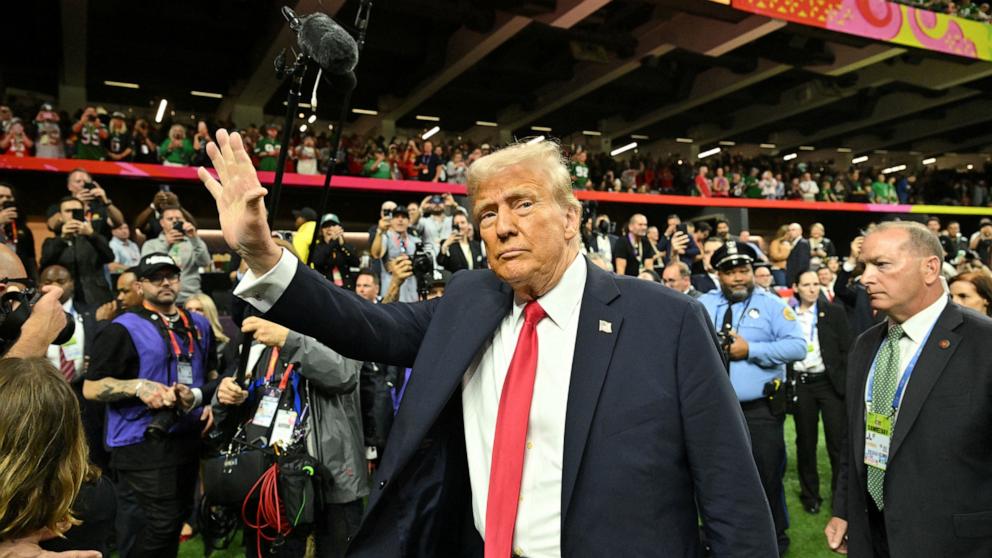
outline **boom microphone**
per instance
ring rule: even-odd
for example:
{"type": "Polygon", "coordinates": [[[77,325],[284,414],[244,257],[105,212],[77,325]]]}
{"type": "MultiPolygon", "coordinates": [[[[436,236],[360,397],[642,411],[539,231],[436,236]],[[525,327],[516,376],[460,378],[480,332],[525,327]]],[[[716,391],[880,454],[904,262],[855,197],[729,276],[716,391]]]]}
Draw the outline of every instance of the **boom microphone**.
{"type": "Polygon", "coordinates": [[[303,53],[315,61],[325,72],[335,75],[346,75],[351,73],[358,64],[358,47],[354,38],[343,28],[330,17],[322,13],[315,13],[299,18],[290,7],[283,7],[282,12],[292,29],[298,33],[298,43],[303,53]]]}

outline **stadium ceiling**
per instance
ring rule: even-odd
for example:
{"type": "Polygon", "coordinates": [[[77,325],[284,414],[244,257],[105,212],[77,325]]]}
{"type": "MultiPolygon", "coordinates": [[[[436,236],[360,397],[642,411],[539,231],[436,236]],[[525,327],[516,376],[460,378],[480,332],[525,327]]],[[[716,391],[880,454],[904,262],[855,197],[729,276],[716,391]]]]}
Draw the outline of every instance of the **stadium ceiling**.
{"type": "MultiPolygon", "coordinates": [[[[375,115],[350,114],[350,127],[361,133],[377,133],[384,125],[417,130],[438,124],[443,132],[493,138],[547,134],[566,139],[590,131],[616,144],[637,137],[642,144],[688,137],[702,149],[724,142],[773,144],[783,153],[803,145],[851,148],[855,153],[891,149],[924,152],[987,150],[992,141],[983,124],[992,118],[992,64],[835,33],[741,12],[717,3],[694,0],[375,0],[352,106],[378,111],[375,115]]],[[[68,87],[83,87],[88,99],[111,104],[147,107],[166,97],[178,109],[225,120],[243,114],[282,115],[287,86],[275,80],[271,59],[294,41],[278,11],[284,2],[245,0],[131,2],[123,0],[40,0],[8,6],[10,20],[25,23],[7,27],[20,51],[0,61],[0,86],[57,96],[68,87]],[[140,84],[138,90],[111,86],[107,80],[140,84]],[[195,96],[190,91],[217,92],[222,98],[195,96]]],[[[300,14],[321,9],[349,27],[358,10],[359,0],[289,0],[300,14]]],[[[322,118],[332,119],[340,94],[322,86],[322,118]]]]}

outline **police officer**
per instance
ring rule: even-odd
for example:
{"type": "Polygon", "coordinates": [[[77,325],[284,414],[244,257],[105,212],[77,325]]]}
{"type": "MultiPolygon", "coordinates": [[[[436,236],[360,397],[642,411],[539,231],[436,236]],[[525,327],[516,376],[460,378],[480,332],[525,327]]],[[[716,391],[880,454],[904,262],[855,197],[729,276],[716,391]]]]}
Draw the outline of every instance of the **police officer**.
{"type": "Polygon", "coordinates": [[[792,309],[778,301],[776,296],[755,288],[752,267],[755,256],[752,249],[745,244],[730,240],[713,253],[711,261],[718,274],[719,288],[703,295],[699,300],[705,307],[719,334],[729,362],[730,378],[742,407],[751,437],[753,454],[766,495],[770,505],[777,532],[780,555],[784,555],[789,545],[783,477],[786,458],[784,436],[785,392],[786,364],[804,358],[806,351],[806,344],[792,309]]]}
{"type": "Polygon", "coordinates": [[[191,512],[197,475],[201,433],[210,427],[212,420],[209,405],[216,383],[206,383],[206,377],[216,369],[217,355],[210,322],[200,314],[187,312],[175,305],[180,286],[180,269],[167,253],[151,253],[142,257],[135,271],[144,305],[129,310],[116,318],[96,336],[83,388],[84,398],[107,404],[105,442],[111,453],[110,465],[118,477],[118,550],[121,557],[173,557],[177,555],[181,525],[191,512]]]}

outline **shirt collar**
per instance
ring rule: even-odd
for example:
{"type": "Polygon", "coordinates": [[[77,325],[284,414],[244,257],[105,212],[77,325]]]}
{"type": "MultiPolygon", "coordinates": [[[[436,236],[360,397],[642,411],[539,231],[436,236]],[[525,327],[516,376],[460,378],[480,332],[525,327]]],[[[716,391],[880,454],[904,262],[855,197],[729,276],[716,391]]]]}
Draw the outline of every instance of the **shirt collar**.
{"type": "Polygon", "coordinates": [[[936,301],[926,308],[904,321],[901,325],[905,334],[915,343],[921,343],[926,335],[948,304],[948,298],[945,296],[940,296],[936,301]]]}
{"type": "Polygon", "coordinates": [[[70,315],[75,316],[76,314],[74,307],[73,299],[71,298],[65,302],[62,306],[65,312],[69,313],[70,315]]]}
{"type": "MultiPolygon", "coordinates": [[[[578,307],[581,301],[587,276],[586,259],[578,254],[563,275],[558,284],[538,299],[539,303],[551,320],[560,328],[564,328],[573,311],[578,307]]],[[[526,302],[520,302],[515,299],[512,311],[514,323],[521,319],[526,302]]]]}

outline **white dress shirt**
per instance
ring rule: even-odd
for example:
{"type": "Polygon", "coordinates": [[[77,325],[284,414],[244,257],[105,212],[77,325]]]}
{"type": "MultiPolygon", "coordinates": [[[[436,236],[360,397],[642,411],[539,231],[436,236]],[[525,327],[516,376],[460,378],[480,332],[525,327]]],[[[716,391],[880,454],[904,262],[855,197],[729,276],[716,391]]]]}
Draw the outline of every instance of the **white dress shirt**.
{"type": "MultiPolygon", "coordinates": [[[[900,382],[907,371],[910,361],[948,304],[948,297],[940,296],[935,302],[908,319],[901,324],[905,335],[898,341],[899,353],[899,375],[896,382],[900,382]]],[[[865,396],[866,400],[871,395],[867,390],[867,379],[865,396]]],[[[911,378],[907,382],[907,386],[903,391],[903,396],[908,388],[908,382],[911,378]]],[[[891,327],[891,319],[887,324],[891,327]]],[[[868,379],[874,374],[873,370],[868,379]]]]}
{"type": "Polygon", "coordinates": [[[63,345],[49,345],[46,354],[47,359],[59,370],[61,366],[60,353],[60,348],[64,351],[67,360],[72,360],[74,364],[77,378],[83,374],[85,338],[82,316],[74,309],[73,301],[71,298],[62,305],[65,312],[69,314],[75,322],[75,329],[72,338],[63,345]]]}
{"type": "Polygon", "coordinates": [[[793,364],[794,369],[798,372],[815,373],[821,373],[825,372],[825,367],[820,348],[817,329],[819,316],[817,304],[814,304],[806,310],[802,310],[801,306],[797,306],[795,310],[797,321],[800,325],[805,339],[807,343],[807,352],[805,357],[802,361],[798,361],[793,364]]]}
{"type": "MultiPolygon", "coordinates": [[[[538,362],[529,422],[513,548],[514,552],[533,558],[557,558],[561,556],[561,493],[566,407],[581,303],[587,275],[585,257],[577,256],[556,286],[538,300],[548,316],[538,324],[538,362]]],[[[493,334],[491,342],[482,347],[463,377],[462,395],[467,457],[471,486],[474,523],[484,539],[487,501],[492,451],[500,395],[523,323],[524,302],[515,301],[510,311],[493,334]]],[[[297,259],[285,249],[279,263],[260,278],[249,270],[233,293],[264,313],[269,311],[292,281],[297,268],[297,259]]]]}

